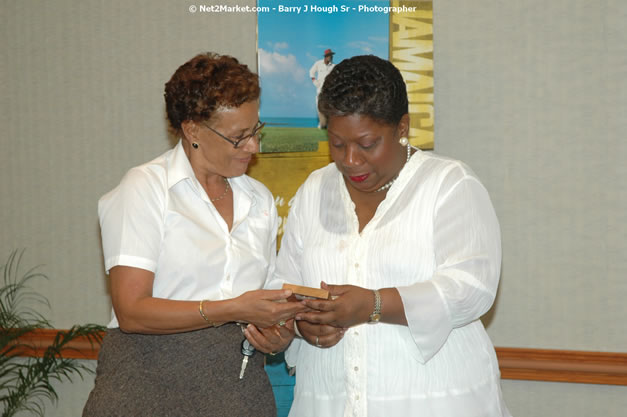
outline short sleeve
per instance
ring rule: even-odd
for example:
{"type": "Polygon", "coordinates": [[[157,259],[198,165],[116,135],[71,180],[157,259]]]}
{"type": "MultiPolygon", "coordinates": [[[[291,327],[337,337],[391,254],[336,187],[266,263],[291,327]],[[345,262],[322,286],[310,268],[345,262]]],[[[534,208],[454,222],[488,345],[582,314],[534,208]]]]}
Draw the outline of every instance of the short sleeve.
{"type": "Polygon", "coordinates": [[[162,236],[166,194],[167,190],[165,184],[154,171],[144,167],[138,167],[130,170],[115,189],[105,195],[99,200],[98,208],[106,273],[115,266],[121,265],[135,267],[155,272],[160,251],[162,236]]]}

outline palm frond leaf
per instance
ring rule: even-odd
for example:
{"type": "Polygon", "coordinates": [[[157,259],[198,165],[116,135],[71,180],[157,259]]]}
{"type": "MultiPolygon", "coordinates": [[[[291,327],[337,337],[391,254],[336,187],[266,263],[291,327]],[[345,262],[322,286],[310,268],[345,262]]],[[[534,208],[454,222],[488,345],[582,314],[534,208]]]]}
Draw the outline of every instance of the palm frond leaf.
{"type": "Polygon", "coordinates": [[[63,351],[69,349],[70,343],[77,338],[85,338],[93,345],[100,342],[104,327],[96,324],[76,325],[66,331],[58,332],[53,341],[41,357],[20,357],[20,352],[27,348],[34,348],[22,337],[35,330],[53,328],[48,320],[31,306],[43,306],[49,308],[48,300],[28,285],[38,279],[48,279],[47,276],[37,271],[40,266],[29,269],[23,273],[19,273],[24,251],[12,251],[3,267],[1,275],[3,280],[0,290],[0,403],[1,417],[11,417],[20,412],[27,412],[33,415],[44,416],[45,399],[54,403],[59,400],[53,382],[71,382],[76,375],[83,378],[85,374],[94,372],[91,368],[77,360],[63,357],[63,351]]]}

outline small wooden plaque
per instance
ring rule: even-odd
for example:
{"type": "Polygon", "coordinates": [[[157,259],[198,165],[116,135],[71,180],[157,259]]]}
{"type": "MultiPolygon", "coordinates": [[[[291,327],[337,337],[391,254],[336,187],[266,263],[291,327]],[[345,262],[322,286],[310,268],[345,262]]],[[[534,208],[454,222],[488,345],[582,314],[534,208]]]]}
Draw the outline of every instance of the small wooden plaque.
{"type": "Polygon", "coordinates": [[[300,286],[292,284],[284,283],[282,288],[292,290],[293,294],[297,296],[306,297],[316,298],[321,299],[329,299],[329,294],[328,290],[303,286],[300,286]]]}

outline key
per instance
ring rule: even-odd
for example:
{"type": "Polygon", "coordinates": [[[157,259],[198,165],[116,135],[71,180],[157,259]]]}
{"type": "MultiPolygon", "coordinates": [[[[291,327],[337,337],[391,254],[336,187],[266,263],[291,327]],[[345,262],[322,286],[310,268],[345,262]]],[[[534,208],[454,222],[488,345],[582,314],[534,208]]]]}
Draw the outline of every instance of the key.
{"type": "Polygon", "coordinates": [[[247,339],[244,339],[241,346],[241,351],[244,356],[243,359],[240,372],[239,379],[242,380],[248,363],[249,357],[253,355],[255,351],[255,349],[250,343],[247,339]]]}
{"type": "Polygon", "coordinates": [[[239,378],[240,380],[243,379],[244,374],[248,361],[248,356],[244,356],[243,359],[240,372],[239,378]]]}

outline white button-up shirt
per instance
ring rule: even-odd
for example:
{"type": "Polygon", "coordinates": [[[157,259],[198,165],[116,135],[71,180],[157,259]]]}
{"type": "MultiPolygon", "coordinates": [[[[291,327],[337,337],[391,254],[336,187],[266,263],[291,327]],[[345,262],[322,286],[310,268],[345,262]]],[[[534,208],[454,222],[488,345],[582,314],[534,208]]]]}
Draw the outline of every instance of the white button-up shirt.
{"type": "Polygon", "coordinates": [[[371,220],[360,233],[355,209],[341,174],[333,164],[312,173],[297,193],[290,211],[278,258],[275,277],[269,286],[275,288],[285,281],[318,288],[321,280],[331,284],[350,284],[368,288],[397,287],[402,299],[408,326],[383,323],[358,325],[349,329],[337,346],[321,349],[296,338],[287,351],[288,364],[296,367],[296,384],[290,417],[368,416],[373,417],[415,416],[450,417],[470,416],[493,417],[510,415],[502,399],[499,368],[493,346],[479,318],[492,306],[499,279],[501,255],[499,225],[487,192],[471,171],[463,163],[418,151],[404,167],[371,220]]]}
{"type": "MultiPolygon", "coordinates": [[[[271,193],[263,184],[245,175],[229,179],[234,201],[234,216],[231,232],[196,178],[180,141],[175,147],[152,161],[131,169],[116,188],[102,197],[98,206],[106,271],[117,265],[137,267],[154,272],[153,297],[177,300],[220,300],[233,298],[247,291],[262,288],[273,270],[276,252],[277,213],[271,193]]],[[[120,326],[113,312],[109,327],[120,326]]]]}
{"type": "Polygon", "coordinates": [[[324,62],[324,58],[315,62],[309,70],[310,78],[314,78],[313,83],[317,89],[317,93],[320,93],[322,87],[325,79],[327,75],[331,72],[335,65],[331,62],[327,64],[324,62]]]}

